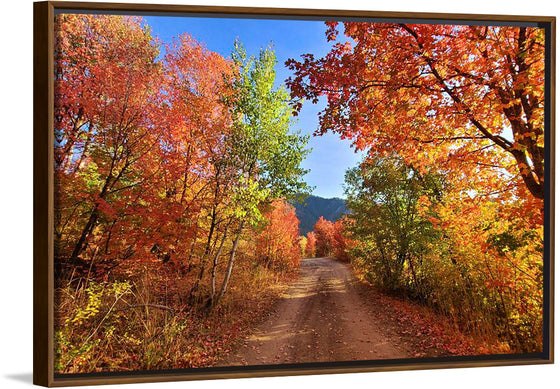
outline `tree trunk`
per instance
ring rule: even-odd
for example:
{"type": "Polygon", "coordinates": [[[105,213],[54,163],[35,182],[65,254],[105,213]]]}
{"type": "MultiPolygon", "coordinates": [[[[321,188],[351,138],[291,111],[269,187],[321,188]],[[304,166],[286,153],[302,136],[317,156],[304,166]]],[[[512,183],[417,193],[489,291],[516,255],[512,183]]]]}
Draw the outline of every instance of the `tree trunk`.
{"type": "Polygon", "coordinates": [[[88,237],[93,231],[98,219],[99,215],[99,210],[96,204],[93,210],[75,246],[70,258],[70,263],[77,265],[85,263],[78,257],[86,247],[86,241],[88,237]]]}
{"type": "Polygon", "coordinates": [[[214,305],[214,301],[216,293],[216,270],[219,256],[220,256],[224,246],[227,236],[227,232],[229,227],[229,223],[228,225],[226,225],[220,245],[213,259],[211,274],[211,305],[214,305]]]}
{"type": "Polygon", "coordinates": [[[204,275],[207,259],[210,253],[212,239],[216,225],[216,208],[214,207],[212,211],[212,215],[211,224],[206,244],[205,250],[201,259],[200,264],[200,269],[199,274],[189,294],[189,299],[192,299],[198,290],[201,281],[204,275]]]}
{"type": "Polygon", "coordinates": [[[242,221],[241,223],[231,251],[227,269],[220,291],[214,303],[216,303],[222,298],[226,291],[229,280],[230,279],[234,263],[237,247],[244,227],[245,221],[242,221]]]}
{"type": "MultiPolygon", "coordinates": [[[[93,231],[99,219],[99,204],[96,202],[88,220],[72,253],[70,260],[71,263],[76,264],[84,263],[79,258],[79,256],[85,248],[89,236],[93,231]]],[[[130,164],[127,155],[125,163],[116,176],[113,175],[114,168],[117,160],[116,154],[114,155],[111,161],[111,166],[108,174],[106,178],[102,189],[98,197],[99,199],[104,200],[111,188],[117,183],[128,168],[130,164]]]]}

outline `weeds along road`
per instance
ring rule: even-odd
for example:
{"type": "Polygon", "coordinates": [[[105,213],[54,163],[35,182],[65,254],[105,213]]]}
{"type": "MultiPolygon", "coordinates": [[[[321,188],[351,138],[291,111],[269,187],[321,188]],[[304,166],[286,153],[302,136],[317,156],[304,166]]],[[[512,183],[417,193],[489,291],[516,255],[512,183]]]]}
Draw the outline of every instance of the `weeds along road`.
{"type": "Polygon", "coordinates": [[[299,278],[284,295],[273,311],[241,344],[221,365],[251,365],[340,361],[408,358],[412,356],[401,343],[391,328],[384,327],[383,322],[376,317],[379,313],[371,303],[362,298],[356,286],[357,281],[348,265],[329,258],[309,258],[302,261],[299,278]]]}

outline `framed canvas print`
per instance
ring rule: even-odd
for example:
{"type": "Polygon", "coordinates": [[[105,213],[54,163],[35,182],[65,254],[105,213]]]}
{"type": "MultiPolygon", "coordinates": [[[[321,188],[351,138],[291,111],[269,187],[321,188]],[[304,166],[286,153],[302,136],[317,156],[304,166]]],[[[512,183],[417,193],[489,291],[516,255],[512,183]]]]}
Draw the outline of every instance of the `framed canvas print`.
{"type": "Polygon", "coordinates": [[[553,363],[554,101],[555,17],[442,14],[71,2],[34,3],[34,383],[57,386],[370,371],[553,363]]]}

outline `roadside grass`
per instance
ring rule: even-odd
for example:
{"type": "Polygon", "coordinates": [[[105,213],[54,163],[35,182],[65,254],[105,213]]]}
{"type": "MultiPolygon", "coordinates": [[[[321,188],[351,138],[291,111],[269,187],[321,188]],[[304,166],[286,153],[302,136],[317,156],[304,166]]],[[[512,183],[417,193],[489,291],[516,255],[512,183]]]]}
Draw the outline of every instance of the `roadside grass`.
{"type": "Polygon", "coordinates": [[[514,352],[507,343],[500,341],[495,331],[481,326],[475,331],[469,331],[454,318],[438,312],[431,306],[422,304],[404,295],[392,294],[382,290],[366,280],[360,272],[353,269],[355,276],[359,279],[361,293],[379,313],[378,318],[384,321],[386,325],[392,327],[399,338],[409,349],[413,357],[465,356],[471,355],[506,354],[514,352]]]}
{"type": "Polygon", "coordinates": [[[186,296],[189,289],[188,279],[175,278],[171,283],[171,271],[147,271],[126,279],[117,277],[102,281],[92,279],[70,280],[55,290],[55,372],[60,373],[72,373],[195,368],[212,366],[228,355],[236,344],[272,307],[275,301],[298,273],[278,273],[259,265],[246,255],[240,255],[237,269],[232,278],[230,289],[218,306],[211,310],[202,304],[190,304],[186,296]]]}

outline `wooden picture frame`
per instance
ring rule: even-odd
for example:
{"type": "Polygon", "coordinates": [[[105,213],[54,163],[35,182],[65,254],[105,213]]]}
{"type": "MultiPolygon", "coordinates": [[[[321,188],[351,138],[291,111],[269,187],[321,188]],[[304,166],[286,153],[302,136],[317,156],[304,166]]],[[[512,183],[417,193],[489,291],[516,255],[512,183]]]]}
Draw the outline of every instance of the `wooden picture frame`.
{"type": "Polygon", "coordinates": [[[34,132],[34,215],[33,238],[34,262],[34,303],[33,310],[34,320],[33,383],[44,386],[61,386],[158,382],[227,378],[366,372],[383,371],[537,364],[549,364],[554,362],[554,226],[555,104],[555,74],[556,42],[555,17],[543,16],[525,16],[417,13],[266,8],[226,7],[184,5],[93,3],[47,1],[34,3],[34,94],[33,98],[34,132]],[[400,359],[269,365],[237,367],[233,366],[141,371],[121,371],[56,374],[54,367],[54,287],[55,283],[54,242],[54,98],[54,22],[55,14],[65,10],[80,13],[147,15],[198,15],[226,17],[240,16],[267,19],[332,20],[376,20],[423,23],[444,21],[453,24],[469,23],[473,24],[514,26],[525,25],[542,27],[545,32],[545,104],[544,110],[545,158],[543,285],[543,333],[542,352],[400,359]]]}

